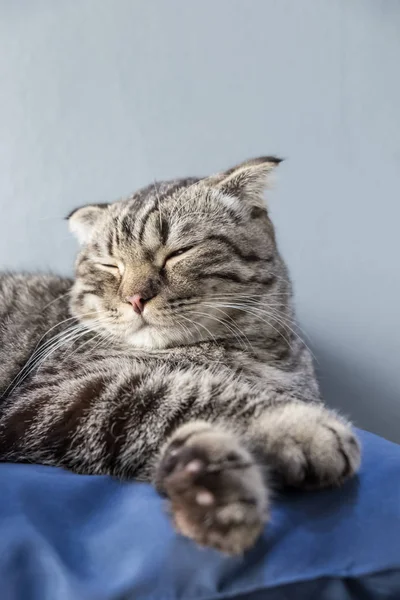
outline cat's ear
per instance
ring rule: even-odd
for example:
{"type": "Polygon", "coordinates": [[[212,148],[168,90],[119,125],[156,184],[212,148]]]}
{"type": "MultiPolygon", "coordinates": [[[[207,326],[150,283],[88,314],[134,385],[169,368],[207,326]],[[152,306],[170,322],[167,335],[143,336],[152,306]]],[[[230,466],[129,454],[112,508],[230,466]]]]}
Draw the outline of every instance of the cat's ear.
{"type": "Polygon", "coordinates": [[[90,239],[93,230],[100,217],[104,215],[104,211],[108,209],[109,204],[93,204],[75,209],[66,217],[68,221],[70,230],[77,238],[80,243],[83,244],[87,243],[90,239]]]}
{"type": "Polygon", "coordinates": [[[224,172],[217,174],[206,179],[205,183],[216,187],[228,195],[236,197],[242,200],[247,200],[256,205],[263,205],[263,193],[269,182],[271,175],[274,170],[283,160],[272,156],[265,156],[248,160],[224,172]]]}

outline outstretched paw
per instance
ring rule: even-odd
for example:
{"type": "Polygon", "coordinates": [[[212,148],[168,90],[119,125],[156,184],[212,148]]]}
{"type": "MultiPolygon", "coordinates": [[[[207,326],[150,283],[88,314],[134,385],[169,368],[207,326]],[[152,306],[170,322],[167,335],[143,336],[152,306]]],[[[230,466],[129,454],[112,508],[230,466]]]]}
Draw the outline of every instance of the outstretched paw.
{"type": "Polygon", "coordinates": [[[239,554],[252,546],[260,534],[267,518],[268,500],[267,488],[260,469],[251,455],[232,434],[203,422],[195,422],[182,426],[168,443],[161,456],[156,478],[156,485],[169,499],[173,521],[178,531],[201,545],[212,547],[228,554],[239,554]]]}
{"type": "Polygon", "coordinates": [[[349,423],[335,413],[322,405],[299,403],[288,403],[281,407],[277,406],[266,412],[262,419],[256,426],[263,442],[263,452],[270,464],[283,479],[285,484],[308,489],[337,486],[356,473],[360,464],[360,446],[349,423]]]}

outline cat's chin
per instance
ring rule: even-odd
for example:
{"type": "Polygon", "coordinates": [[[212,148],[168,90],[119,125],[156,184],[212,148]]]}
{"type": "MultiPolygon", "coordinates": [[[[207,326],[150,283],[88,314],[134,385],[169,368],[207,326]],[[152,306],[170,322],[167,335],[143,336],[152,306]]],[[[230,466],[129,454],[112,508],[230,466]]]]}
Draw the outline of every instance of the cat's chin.
{"type": "Polygon", "coordinates": [[[173,327],[162,327],[146,324],[134,332],[125,333],[125,340],[130,346],[152,350],[160,350],[189,344],[193,343],[194,339],[190,337],[189,339],[183,336],[181,332],[177,332],[173,327]]]}
{"type": "Polygon", "coordinates": [[[127,335],[126,340],[128,344],[138,348],[157,349],[167,348],[170,344],[170,340],[154,327],[150,325],[144,325],[136,331],[127,335]]]}

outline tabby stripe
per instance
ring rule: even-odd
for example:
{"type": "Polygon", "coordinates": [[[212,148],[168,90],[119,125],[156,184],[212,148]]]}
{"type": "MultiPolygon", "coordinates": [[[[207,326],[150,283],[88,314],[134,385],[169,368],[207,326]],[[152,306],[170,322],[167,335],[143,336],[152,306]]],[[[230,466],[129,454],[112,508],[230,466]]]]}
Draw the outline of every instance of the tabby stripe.
{"type": "Polygon", "coordinates": [[[138,235],[138,239],[139,243],[142,243],[144,235],[145,228],[149,219],[151,215],[152,214],[158,210],[158,203],[157,199],[153,199],[153,202],[152,202],[150,207],[145,214],[142,219],[141,224],[138,235]]]}
{"type": "MultiPolygon", "coordinates": [[[[146,214],[143,216],[138,236],[138,239],[140,243],[142,242],[146,225],[148,220],[153,213],[159,210],[159,206],[162,201],[169,198],[173,198],[174,194],[179,190],[186,187],[180,182],[168,188],[164,194],[160,189],[160,187],[156,188],[157,192],[156,198],[154,198],[152,203],[146,214]]],[[[163,221],[162,224],[162,228],[160,232],[163,245],[166,241],[169,233],[169,228],[168,223],[163,221]]]]}
{"type": "Polygon", "coordinates": [[[219,272],[216,272],[212,273],[208,273],[210,274],[202,273],[201,273],[197,275],[197,279],[206,279],[214,278],[226,280],[231,281],[242,284],[247,284],[249,280],[244,280],[236,274],[232,273],[219,272]]]}
{"type": "MultiPolygon", "coordinates": [[[[195,386],[193,390],[182,400],[182,403],[176,411],[172,414],[170,419],[166,422],[163,435],[165,440],[169,440],[172,435],[185,420],[187,420],[187,415],[192,413],[194,404],[199,400],[201,395],[197,386],[195,386]]],[[[194,432],[185,437],[182,443],[185,443],[194,432]]],[[[181,441],[180,437],[176,442],[181,441]]]]}
{"type": "Polygon", "coordinates": [[[113,228],[112,243],[113,249],[112,247],[113,251],[112,257],[114,254],[115,249],[119,247],[119,237],[118,233],[119,233],[117,228],[113,228]]]}
{"type": "MultiPolygon", "coordinates": [[[[135,423],[142,424],[159,409],[161,403],[164,402],[170,392],[167,382],[159,382],[150,387],[145,383],[140,375],[130,376],[129,380],[121,385],[118,392],[119,397],[123,399],[128,398],[128,403],[122,402],[110,416],[110,423],[122,419],[123,414],[127,414],[129,418],[129,423],[135,423]],[[132,404],[132,398],[136,400],[132,404]]],[[[127,442],[124,439],[123,443],[127,442]]]]}
{"type": "Polygon", "coordinates": [[[261,277],[252,276],[248,281],[251,283],[257,283],[266,286],[271,286],[277,281],[277,277],[276,276],[271,274],[270,276],[259,278],[261,277]]]}
{"type": "MultiPolygon", "coordinates": [[[[132,421],[132,413],[130,409],[131,401],[127,402],[120,402],[111,413],[109,419],[105,421],[104,426],[102,431],[105,448],[105,461],[110,470],[114,470],[117,465],[121,451],[126,441],[126,436],[129,425],[132,421]]],[[[128,390],[124,389],[125,386],[120,387],[119,396],[123,398],[123,392],[130,398],[134,390],[140,385],[141,379],[140,375],[132,375],[129,380],[129,385],[128,390]]]]}
{"type": "Polygon", "coordinates": [[[253,252],[247,253],[243,253],[241,249],[224,235],[220,234],[219,235],[215,234],[216,235],[211,235],[206,238],[206,240],[218,241],[222,243],[226,246],[230,248],[233,253],[242,260],[246,262],[255,262],[263,260],[261,257],[253,252]]]}
{"type": "Polygon", "coordinates": [[[264,278],[260,278],[253,276],[247,279],[243,279],[238,275],[234,273],[218,272],[208,273],[201,273],[197,275],[197,279],[203,279],[216,278],[231,281],[242,284],[257,283],[261,285],[270,286],[276,281],[276,277],[274,275],[264,278]]]}
{"type": "Polygon", "coordinates": [[[226,212],[229,217],[234,223],[236,225],[238,225],[242,223],[242,217],[235,212],[231,207],[225,207],[226,212]]]}
{"type": "Polygon", "coordinates": [[[169,232],[169,225],[166,219],[162,218],[161,222],[160,233],[161,241],[163,245],[165,245],[168,238],[169,232]]]}
{"type": "Polygon", "coordinates": [[[114,224],[113,228],[115,232],[115,246],[118,247],[119,247],[121,243],[120,234],[120,230],[118,221],[115,221],[114,224]]]}
{"type": "Polygon", "coordinates": [[[131,220],[129,212],[122,220],[120,224],[120,229],[125,236],[129,239],[131,237],[132,233],[132,229],[133,229],[131,220]]]}
{"type": "Polygon", "coordinates": [[[81,435],[85,435],[85,425],[90,417],[93,407],[107,390],[107,386],[110,383],[102,377],[93,378],[83,382],[82,386],[75,385],[83,378],[79,378],[75,381],[74,394],[70,404],[60,414],[60,418],[51,425],[43,436],[43,447],[52,449],[53,456],[55,457],[59,464],[63,464],[66,453],[71,449],[75,435],[82,439],[81,435]]]}
{"type": "Polygon", "coordinates": [[[113,231],[112,229],[109,233],[106,244],[107,246],[107,251],[110,257],[111,256],[112,258],[113,254],[113,231]]]}
{"type": "Polygon", "coordinates": [[[19,450],[18,445],[21,440],[38,420],[40,421],[40,412],[46,404],[52,402],[52,394],[43,394],[34,398],[28,402],[26,401],[24,405],[10,415],[6,414],[2,421],[2,433],[0,437],[0,454],[4,457],[14,447],[19,450]]]}

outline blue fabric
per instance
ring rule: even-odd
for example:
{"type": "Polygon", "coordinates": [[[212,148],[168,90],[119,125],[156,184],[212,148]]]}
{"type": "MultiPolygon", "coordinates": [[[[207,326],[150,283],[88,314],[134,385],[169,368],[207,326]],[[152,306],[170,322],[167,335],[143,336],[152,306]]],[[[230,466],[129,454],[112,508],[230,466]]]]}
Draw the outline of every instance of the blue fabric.
{"type": "Polygon", "coordinates": [[[276,497],[271,522],[256,547],[241,558],[226,558],[211,550],[202,550],[173,532],[160,500],[150,486],[136,483],[122,484],[105,477],[78,476],[57,469],[34,466],[0,464],[0,600],[209,600],[345,600],[400,599],[400,447],[365,432],[359,432],[365,450],[360,477],[338,490],[310,493],[294,493],[276,497]]]}

